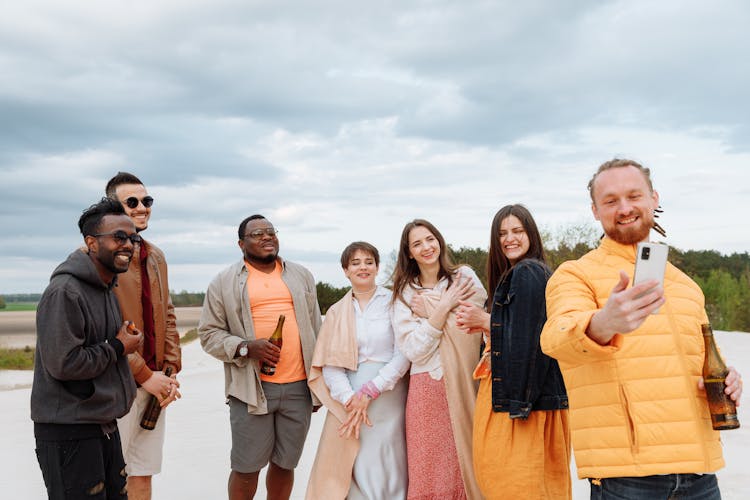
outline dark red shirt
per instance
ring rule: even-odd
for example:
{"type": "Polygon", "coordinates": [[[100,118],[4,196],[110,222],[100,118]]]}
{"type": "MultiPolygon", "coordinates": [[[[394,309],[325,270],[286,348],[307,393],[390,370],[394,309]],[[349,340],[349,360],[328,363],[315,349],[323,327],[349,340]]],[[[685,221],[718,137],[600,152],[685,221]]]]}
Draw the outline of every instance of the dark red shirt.
{"type": "Polygon", "coordinates": [[[144,335],[143,353],[142,354],[147,366],[152,370],[158,370],[156,361],[155,338],[155,327],[150,284],[147,267],[148,250],[145,241],[140,244],[140,264],[141,280],[143,320],[142,331],[144,335]]]}

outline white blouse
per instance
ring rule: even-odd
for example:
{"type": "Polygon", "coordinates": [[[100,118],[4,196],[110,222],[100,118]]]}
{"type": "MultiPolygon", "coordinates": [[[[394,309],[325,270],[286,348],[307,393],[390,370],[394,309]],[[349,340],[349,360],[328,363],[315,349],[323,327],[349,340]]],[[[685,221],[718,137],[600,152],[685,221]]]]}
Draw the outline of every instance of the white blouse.
{"type": "MultiPolygon", "coordinates": [[[[408,305],[415,293],[422,289],[413,285],[407,285],[402,292],[407,305],[397,298],[393,307],[393,326],[396,334],[398,349],[412,362],[410,374],[429,373],[432,379],[438,380],[442,379],[443,373],[439,353],[439,347],[443,331],[432,326],[427,319],[415,316],[408,305]]],[[[475,287],[483,287],[475,272],[467,266],[461,266],[458,270],[464,279],[471,278],[475,287]]],[[[442,293],[449,285],[447,278],[442,278],[433,289],[442,293]]]]}
{"type": "MultiPolygon", "coordinates": [[[[396,348],[393,328],[391,323],[390,290],[379,286],[363,312],[360,308],[359,303],[356,299],[351,302],[355,312],[358,349],[358,363],[371,362],[386,363],[372,381],[378,390],[382,392],[393,389],[397,382],[409,370],[409,360],[396,348]]],[[[333,398],[344,404],[355,394],[347,376],[348,370],[342,367],[324,366],[322,370],[325,383],[328,387],[333,398]]]]}

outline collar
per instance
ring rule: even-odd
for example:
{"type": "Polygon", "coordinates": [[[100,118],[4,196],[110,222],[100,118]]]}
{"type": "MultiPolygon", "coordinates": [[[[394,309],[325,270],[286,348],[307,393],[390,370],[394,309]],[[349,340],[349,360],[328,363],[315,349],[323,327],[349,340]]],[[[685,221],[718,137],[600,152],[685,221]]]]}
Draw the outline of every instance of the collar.
{"type": "Polygon", "coordinates": [[[619,256],[627,260],[628,262],[635,263],[637,244],[625,245],[617,242],[607,236],[606,236],[601,240],[600,247],[609,253],[619,256]]]}

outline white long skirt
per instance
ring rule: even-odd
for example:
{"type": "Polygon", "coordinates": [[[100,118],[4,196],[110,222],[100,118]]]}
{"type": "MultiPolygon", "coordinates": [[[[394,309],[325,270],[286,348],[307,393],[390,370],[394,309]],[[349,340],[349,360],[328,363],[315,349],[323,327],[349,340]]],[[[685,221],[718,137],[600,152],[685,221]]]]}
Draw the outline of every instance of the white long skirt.
{"type": "MultiPolygon", "coordinates": [[[[360,449],[354,464],[352,482],[346,499],[353,500],[406,499],[408,482],[404,416],[407,391],[407,381],[402,377],[392,391],[385,391],[368,406],[368,415],[374,427],[363,424],[360,428],[360,449]]],[[[358,365],[358,372],[347,372],[353,390],[357,391],[361,386],[376,376],[385,363],[365,362],[358,365]]]]}

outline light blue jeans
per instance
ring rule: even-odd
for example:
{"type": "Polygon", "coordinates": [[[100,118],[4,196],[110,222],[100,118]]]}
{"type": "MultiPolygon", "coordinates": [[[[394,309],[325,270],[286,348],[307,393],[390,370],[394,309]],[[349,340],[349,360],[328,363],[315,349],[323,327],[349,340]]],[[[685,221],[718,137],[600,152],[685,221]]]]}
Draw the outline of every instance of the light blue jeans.
{"type": "Polygon", "coordinates": [[[639,477],[602,478],[599,484],[595,484],[590,478],[591,493],[590,500],[698,500],[722,500],[715,474],[668,474],[639,477]]]}

